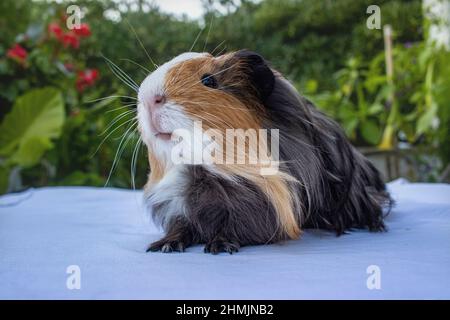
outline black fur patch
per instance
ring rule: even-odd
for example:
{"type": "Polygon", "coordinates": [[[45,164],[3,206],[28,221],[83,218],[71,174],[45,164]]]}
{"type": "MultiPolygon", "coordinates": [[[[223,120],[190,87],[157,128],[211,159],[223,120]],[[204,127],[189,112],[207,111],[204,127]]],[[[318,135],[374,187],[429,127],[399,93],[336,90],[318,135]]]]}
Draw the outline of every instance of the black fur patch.
{"type": "Polygon", "coordinates": [[[240,50],[224,63],[220,70],[216,72],[220,84],[219,88],[235,96],[245,103],[250,104],[256,101],[263,102],[269,97],[273,89],[275,81],[275,77],[268,63],[257,53],[247,50],[240,50]]]}
{"type": "Polygon", "coordinates": [[[263,57],[256,53],[252,51],[246,50],[241,50],[235,53],[235,58],[245,62],[248,68],[248,75],[251,82],[254,87],[257,91],[260,99],[264,102],[270,95],[274,87],[275,79],[274,75],[268,64],[263,57]]]}
{"type": "Polygon", "coordinates": [[[235,241],[241,245],[260,244],[279,241],[281,235],[277,223],[277,216],[273,207],[261,190],[245,179],[238,177],[236,182],[230,181],[213,174],[201,166],[190,166],[189,172],[191,184],[185,195],[186,197],[189,219],[200,234],[203,241],[207,243],[214,240],[218,237],[222,237],[231,241],[235,241]]]}
{"type": "Polygon", "coordinates": [[[372,164],[357,151],[349,142],[339,125],[319,111],[311,102],[301,97],[289,83],[283,78],[277,77],[272,95],[266,101],[265,105],[270,115],[265,128],[278,128],[280,132],[280,159],[284,164],[283,169],[299,180],[300,184],[292,185],[300,196],[302,205],[297,211],[302,216],[303,228],[321,228],[335,231],[339,235],[352,228],[367,228],[372,231],[381,231],[386,229],[383,220],[383,206],[389,210],[392,202],[379,173],[372,164]]]}

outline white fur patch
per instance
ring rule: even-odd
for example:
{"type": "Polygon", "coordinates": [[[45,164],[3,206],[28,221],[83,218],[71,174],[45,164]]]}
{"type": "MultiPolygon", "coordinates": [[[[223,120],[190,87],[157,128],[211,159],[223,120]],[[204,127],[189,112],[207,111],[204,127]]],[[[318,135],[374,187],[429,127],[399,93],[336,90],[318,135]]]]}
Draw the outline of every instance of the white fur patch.
{"type": "MultiPolygon", "coordinates": [[[[151,116],[150,109],[146,103],[156,95],[164,95],[166,78],[167,72],[173,67],[178,64],[188,60],[198,58],[207,54],[205,53],[186,52],[180,55],[162,65],[149,75],[145,79],[140,86],[138,94],[138,121],[142,139],[147,146],[151,147],[156,157],[163,161],[170,161],[170,151],[173,144],[170,140],[162,140],[156,137],[157,132],[153,127],[151,123],[151,116]]],[[[189,116],[183,112],[183,108],[179,105],[168,100],[158,111],[158,116],[159,124],[164,132],[172,132],[177,129],[184,128],[191,128],[193,120],[189,116]]],[[[164,162],[169,166],[171,163],[164,162]]]]}
{"type": "Polygon", "coordinates": [[[158,67],[157,69],[147,76],[141,84],[139,89],[138,96],[140,101],[144,101],[148,99],[157,94],[164,94],[164,84],[166,79],[166,75],[169,70],[174,66],[184,61],[189,60],[196,58],[202,57],[207,54],[205,53],[187,52],[182,54],[181,54],[169,61],[158,67]]]}
{"type": "Polygon", "coordinates": [[[188,186],[188,182],[185,173],[185,166],[181,165],[177,165],[172,167],[163,178],[154,186],[144,192],[144,200],[149,213],[156,209],[153,213],[155,223],[160,225],[165,229],[166,225],[173,217],[186,214],[186,207],[184,195],[185,191],[188,186]]]}

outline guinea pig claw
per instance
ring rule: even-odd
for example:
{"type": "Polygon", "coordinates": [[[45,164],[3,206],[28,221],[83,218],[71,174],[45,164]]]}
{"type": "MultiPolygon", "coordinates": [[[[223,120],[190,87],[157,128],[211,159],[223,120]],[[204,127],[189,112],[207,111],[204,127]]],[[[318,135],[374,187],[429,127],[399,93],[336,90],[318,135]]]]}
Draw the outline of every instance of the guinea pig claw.
{"type": "Polygon", "coordinates": [[[239,251],[240,246],[237,242],[224,240],[221,239],[217,239],[210,242],[205,245],[204,252],[206,253],[210,253],[214,255],[215,255],[221,252],[226,252],[230,254],[232,254],[239,251]]]}
{"type": "Polygon", "coordinates": [[[185,245],[183,242],[176,240],[167,240],[163,238],[163,239],[160,240],[155,242],[150,245],[146,252],[152,251],[153,252],[160,251],[164,253],[179,252],[184,252],[185,250],[185,245]]]}

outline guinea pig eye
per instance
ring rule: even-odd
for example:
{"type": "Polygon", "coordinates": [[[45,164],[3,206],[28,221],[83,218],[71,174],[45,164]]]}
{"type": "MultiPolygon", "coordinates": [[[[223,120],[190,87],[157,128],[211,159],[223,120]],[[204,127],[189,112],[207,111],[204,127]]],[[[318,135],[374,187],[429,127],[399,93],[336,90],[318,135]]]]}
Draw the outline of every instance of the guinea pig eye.
{"type": "Polygon", "coordinates": [[[206,86],[214,89],[218,87],[218,85],[217,81],[214,77],[213,75],[209,74],[204,74],[201,78],[201,80],[202,84],[206,86]]]}

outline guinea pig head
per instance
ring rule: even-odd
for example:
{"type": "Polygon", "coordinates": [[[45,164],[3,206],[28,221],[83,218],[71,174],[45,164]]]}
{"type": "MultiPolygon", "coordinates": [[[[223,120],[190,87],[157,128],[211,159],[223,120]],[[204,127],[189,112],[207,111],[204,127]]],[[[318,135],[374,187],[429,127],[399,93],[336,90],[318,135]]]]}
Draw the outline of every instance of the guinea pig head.
{"type": "Polygon", "coordinates": [[[266,114],[264,107],[264,102],[270,95],[274,87],[275,77],[267,62],[258,54],[247,50],[243,50],[215,57],[207,53],[184,53],[159,67],[144,80],[139,88],[138,99],[138,113],[139,129],[143,140],[157,157],[168,151],[172,143],[171,137],[173,132],[178,129],[184,129],[191,130],[196,121],[201,121],[203,130],[212,129],[223,131],[227,129],[259,129],[266,114]]]}

